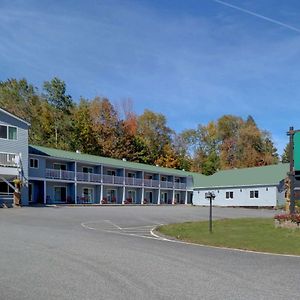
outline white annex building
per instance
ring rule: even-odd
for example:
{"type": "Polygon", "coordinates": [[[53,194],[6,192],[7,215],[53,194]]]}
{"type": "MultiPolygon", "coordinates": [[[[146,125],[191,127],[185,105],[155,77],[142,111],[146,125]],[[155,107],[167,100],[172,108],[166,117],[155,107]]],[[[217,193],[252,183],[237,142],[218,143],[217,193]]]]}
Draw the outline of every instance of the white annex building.
{"type": "Polygon", "coordinates": [[[202,180],[194,183],[193,200],[193,204],[198,205],[209,205],[209,200],[205,199],[205,192],[214,192],[215,196],[216,196],[213,204],[217,206],[228,206],[273,207],[284,204],[285,202],[284,180],[289,169],[289,164],[279,164],[277,165],[227,170],[217,172],[213,175],[202,178],[202,180]]]}

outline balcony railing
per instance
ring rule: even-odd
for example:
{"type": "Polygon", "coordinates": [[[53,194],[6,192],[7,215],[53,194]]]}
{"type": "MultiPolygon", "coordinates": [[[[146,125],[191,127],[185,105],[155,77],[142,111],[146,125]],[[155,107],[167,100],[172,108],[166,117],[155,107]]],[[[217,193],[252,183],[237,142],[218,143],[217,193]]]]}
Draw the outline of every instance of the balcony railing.
{"type": "Polygon", "coordinates": [[[144,179],[144,186],[149,187],[159,187],[159,181],[157,180],[148,179],[144,179]]]}
{"type": "Polygon", "coordinates": [[[70,180],[74,180],[75,178],[75,172],[71,171],[60,170],[54,169],[46,169],[46,173],[45,174],[46,178],[53,179],[70,180]]]}
{"type": "Polygon", "coordinates": [[[93,182],[100,183],[101,181],[101,176],[100,174],[88,173],[81,172],[77,172],[77,179],[78,181],[93,182]]]}
{"type": "Polygon", "coordinates": [[[103,183],[114,184],[118,184],[122,185],[123,184],[123,180],[124,180],[123,176],[117,176],[107,175],[103,175],[103,183]]]}
{"type": "Polygon", "coordinates": [[[187,185],[188,184],[184,183],[175,182],[174,184],[174,188],[177,189],[186,189],[187,185]]]}
{"type": "Polygon", "coordinates": [[[125,183],[126,185],[137,186],[142,186],[143,184],[143,180],[141,178],[129,177],[125,177],[125,183]]]}
{"type": "Polygon", "coordinates": [[[0,154],[0,166],[9,167],[18,167],[19,156],[15,154],[1,153],[0,154]]]}
{"type": "MultiPolygon", "coordinates": [[[[116,176],[108,175],[104,175],[92,173],[77,172],[76,176],[78,181],[84,182],[88,182],[101,183],[101,179],[104,184],[110,184],[123,185],[124,181],[126,186],[140,186],[159,188],[157,187],[172,189],[186,189],[187,185],[186,183],[175,182],[167,181],[162,181],[150,179],[146,179],[131,177],[116,176]]],[[[45,177],[50,179],[71,180],[75,180],[75,171],[70,171],[51,169],[46,169],[45,177]]]]}

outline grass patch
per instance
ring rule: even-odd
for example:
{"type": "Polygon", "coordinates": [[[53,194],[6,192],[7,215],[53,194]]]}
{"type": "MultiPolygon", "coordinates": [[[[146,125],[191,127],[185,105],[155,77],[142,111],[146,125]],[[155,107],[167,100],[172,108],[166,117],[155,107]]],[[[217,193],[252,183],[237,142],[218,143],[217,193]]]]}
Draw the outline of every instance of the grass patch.
{"type": "Polygon", "coordinates": [[[189,222],[178,224],[163,225],[158,228],[158,231],[165,235],[177,238],[184,241],[207,245],[217,246],[250,250],[275,253],[300,255],[300,230],[298,229],[274,228],[274,220],[269,218],[244,218],[242,219],[226,219],[213,221],[213,234],[209,233],[208,221],[194,222],[189,222]]]}

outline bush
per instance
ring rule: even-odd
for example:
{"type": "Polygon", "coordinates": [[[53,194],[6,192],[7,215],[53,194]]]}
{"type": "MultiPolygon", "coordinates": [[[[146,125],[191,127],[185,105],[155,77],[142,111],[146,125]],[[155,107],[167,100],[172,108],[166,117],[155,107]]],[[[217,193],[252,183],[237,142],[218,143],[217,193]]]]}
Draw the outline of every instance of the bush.
{"type": "Polygon", "coordinates": [[[300,214],[296,213],[298,214],[278,214],[274,216],[274,219],[280,222],[291,221],[293,223],[295,223],[300,224],[300,214]]]}

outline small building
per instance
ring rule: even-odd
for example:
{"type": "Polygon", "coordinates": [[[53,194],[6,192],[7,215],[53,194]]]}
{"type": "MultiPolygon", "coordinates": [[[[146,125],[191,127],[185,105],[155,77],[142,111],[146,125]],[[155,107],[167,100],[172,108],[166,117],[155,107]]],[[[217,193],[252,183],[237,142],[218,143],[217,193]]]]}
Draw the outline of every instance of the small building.
{"type": "Polygon", "coordinates": [[[30,124],[27,122],[0,108],[0,207],[4,204],[11,205],[13,200],[14,185],[13,180],[17,178],[21,179],[22,183],[22,204],[27,205],[28,203],[28,131],[30,124]]]}
{"type": "Polygon", "coordinates": [[[236,206],[245,207],[273,207],[284,204],[285,202],[284,180],[286,177],[289,170],[289,164],[280,164],[275,165],[238,169],[224,170],[207,177],[201,178],[194,183],[193,204],[198,205],[209,205],[209,200],[205,199],[205,192],[214,192],[215,196],[216,196],[213,203],[216,206],[227,206],[232,207],[236,206]]]}

